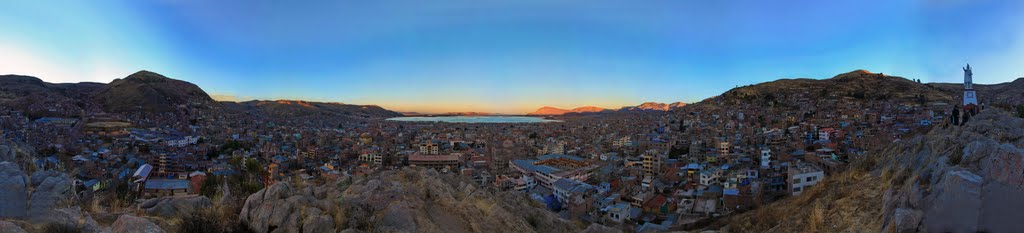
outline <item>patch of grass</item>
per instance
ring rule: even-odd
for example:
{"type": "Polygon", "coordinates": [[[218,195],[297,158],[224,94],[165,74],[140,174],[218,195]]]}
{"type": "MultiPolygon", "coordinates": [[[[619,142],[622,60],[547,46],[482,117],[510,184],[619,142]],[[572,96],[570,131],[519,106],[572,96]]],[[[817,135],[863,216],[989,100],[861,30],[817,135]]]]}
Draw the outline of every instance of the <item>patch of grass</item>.
{"type": "Polygon", "coordinates": [[[224,232],[221,228],[218,223],[213,220],[202,214],[193,214],[182,219],[177,232],[186,233],[220,233],[224,232]]]}
{"type": "Polygon", "coordinates": [[[234,206],[218,206],[210,208],[204,209],[197,211],[191,215],[181,218],[178,227],[177,232],[188,233],[194,232],[203,233],[248,233],[252,231],[238,220],[238,213],[239,209],[234,206]]]}
{"type": "Polygon", "coordinates": [[[955,152],[950,155],[948,161],[947,159],[947,164],[953,166],[959,165],[962,161],[963,157],[963,153],[961,149],[960,152],[955,152]]]}
{"type": "Polygon", "coordinates": [[[809,232],[823,232],[825,216],[825,208],[819,203],[814,205],[809,217],[808,220],[809,221],[808,226],[809,232]]]}
{"type": "Polygon", "coordinates": [[[83,230],[75,226],[58,223],[49,223],[43,227],[42,231],[46,233],[81,233],[82,231],[83,230]]]}
{"type": "Polygon", "coordinates": [[[527,222],[529,223],[532,228],[536,229],[539,225],[539,221],[535,215],[533,214],[531,214],[526,217],[527,222]]]}

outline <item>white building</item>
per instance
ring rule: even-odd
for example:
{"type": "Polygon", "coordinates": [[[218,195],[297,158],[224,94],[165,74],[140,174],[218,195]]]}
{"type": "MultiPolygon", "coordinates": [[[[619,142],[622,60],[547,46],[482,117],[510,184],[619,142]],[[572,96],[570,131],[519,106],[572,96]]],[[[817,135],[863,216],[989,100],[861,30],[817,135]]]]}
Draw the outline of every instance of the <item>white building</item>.
{"type": "Polygon", "coordinates": [[[362,154],[359,157],[360,162],[371,164],[378,164],[376,165],[382,164],[383,160],[383,156],[379,153],[375,152],[370,152],[362,154]]]}
{"type": "Polygon", "coordinates": [[[424,143],[419,145],[419,150],[421,154],[430,155],[439,155],[440,153],[440,147],[441,146],[436,143],[432,142],[427,142],[429,143],[424,143]]]}
{"type": "Polygon", "coordinates": [[[520,178],[516,179],[515,178],[514,185],[515,183],[514,190],[519,191],[527,191],[533,189],[537,184],[536,180],[532,178],[534,177],[524,175],[520,178]]]}
{"type": "Polygon", "coordinates": [[[167,146],[178,147],[182,147],[184,146],[196,144],[198,141],[199,137],[193,136],[186,136],[182,137],[176,137],[167,139],[165,142],[167,146]]]}
{"type": "Polygon", "coordinates": [[[707,186],[718,182],[718,178],[719,178],[718,174],[714,171],[710,170],[704,170],[700,172],[700,184],[703,185],[707,186]]]}
{"type": "Polygon", "coordinates": [[[800,162],[791,165],[788,170],[789,178],[789,191],[793,196],[799,195],[808,188],[816,184],[825,177],[823,170],[812,164],[800,162]]]}

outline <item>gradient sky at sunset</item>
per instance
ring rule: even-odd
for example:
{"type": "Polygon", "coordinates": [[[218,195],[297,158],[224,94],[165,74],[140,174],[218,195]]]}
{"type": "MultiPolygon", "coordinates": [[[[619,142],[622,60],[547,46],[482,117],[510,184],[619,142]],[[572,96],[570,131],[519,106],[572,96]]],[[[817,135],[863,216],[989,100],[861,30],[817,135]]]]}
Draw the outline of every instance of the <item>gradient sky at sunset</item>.
{"type": "Polygon", "coordinates": [[[1007,82],[1024,75],[1024,1],[915,0],[905,1],[858,0],[854,1],[725,1],[485,0],[229,1],[56,1],[2,1],[0,11],[0,74],[28,74],[52,82],[108,81],[145,69],[198,84],[209,93],[245,99],[297,99],[380,105],[393,110],[430,112],[461,111],[524,113],[546,105],[568,108],[585,105],[617,107],[645,102],[695,102],[737,86],[793,77],[827,78],[839,73],[861,69],[936,82],[960,82],[962,65],[970,61],[978,83],[1007,82]]]}

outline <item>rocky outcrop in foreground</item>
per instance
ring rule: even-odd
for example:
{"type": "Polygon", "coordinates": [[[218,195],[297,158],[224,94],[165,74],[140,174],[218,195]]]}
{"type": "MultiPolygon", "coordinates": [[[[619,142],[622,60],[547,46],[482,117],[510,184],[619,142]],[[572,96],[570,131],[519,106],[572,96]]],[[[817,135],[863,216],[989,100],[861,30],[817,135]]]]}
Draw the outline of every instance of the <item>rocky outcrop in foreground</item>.
{"type": "Polygon", "coordinates": [[[0,204],[0,218],[18,218],[23,217],[27,214],[28,189],[29,179],[17,165],[11,162],[2,162],[0,165],[0,200],[4,200],[0,204]]]}
{"type": "Polygon", "coordinates": [[[51,210],[66,206],[74,194],[73,186],[73,181],[67,174],[58,172],[48,171],[37,171],[31,175],[31,183],[34,189],[31,195],[29,204],[28,215],[31,219],[38,220],[44,220],[49,217],[51,210]]]}
{"type": "Polygon", "coordinates": [[[112,233],[164,233],[165,231],[152,222],[144,218],[134,216],[126,214],[121,216],[112,224],[112,233]]]}
{"type": "Polygon", "coordinates": [[[26,231],[17,225],[11,222],[5,221],[0,221],[0,232],[9,233],[26,233],[26,231]]]}
{"type": "Polygon", "coordinates": [[[1024,228],[1024,212],[1020,211],[1024,206],[1024,159],[1024,120],[1001,110],[990,109],[974,117],[963,127],[939,125],[926,134],[899,142],[880,151],[874,151],[854,160],[846,172],[831,175],[799,196],[787,198],[760,208],[723,220],[727,230],[743,232],[1010,232],[1017,232],[1024,228]]]}
{"type": "Polygon", "coordinates": [[[18,165],[11,162],[1,162],[0,167],[0,196],[3,200],[0,204],[0,217],[7,218],[29,219],[38,222],[44,222],[53,216],[53,210],[66,206],[67,201],[73,196],[72,183],[71,179],[64,173],[45,171],[38,171],[32,174],[31,178],[22,171],[18,165]]]}
{"type": "Polygon", "coordinates": [[[146,200],[138,205],[148,216],[149,215],[164,217],[181,217],[188,216],[202,209],[210,207],[213,205],[212,201],[208,198],[204,196],[169,196],[146,200]]]}
{"type": "Polygon", "coordinates": [[[531,205],[531,201],[519,194],[507,193],[494,193],[479,189],[469,181],[453,175],[439,174],[433,170],[419,170],[407,168],[399,171],[388,171],[374,177],[356,180],[349,186],[345,180],[338,183],[319,185],[292,184],[285,182],[272,185],[248,197],[240,214],[240,221],[255,232],[334,232],[343,230],[352,231],[396,232],[580,232],[575,224],[561,220],[549,212],[531,205]]]}
{"type": "Polygon", "coordinates": [[[892,219],[886,225],[900,231],[945,232],[1014,232],[1024,228],[1024,212],[1020,211],[1024,206],[1024,169],[1024,119],[1013,117],[1003,111],[991,110],[979,115],[962,127],[938,127],[925,136],[912,139],[887,151],[891,161],[897,161],[893,174],[902,174],[893,179],[894,186],[886,192],[884,198],[886,219],[892,219]]]}

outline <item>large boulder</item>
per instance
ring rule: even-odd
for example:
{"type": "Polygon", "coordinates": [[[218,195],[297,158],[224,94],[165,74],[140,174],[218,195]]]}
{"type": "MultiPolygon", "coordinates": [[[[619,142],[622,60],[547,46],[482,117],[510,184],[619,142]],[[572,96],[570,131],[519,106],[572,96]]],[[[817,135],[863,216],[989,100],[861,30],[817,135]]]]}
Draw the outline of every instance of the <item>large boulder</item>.
{"type": "Polygon", "coordinates": [[[0,144],[0,162],[9,161],[14,162],[12,161],[16,161],[16,149],[9,145],[5,144],[0,144]]]}
{"type": "Polygon", "coordinates": [[[335,228],[333,219],[329,215],[325,215],[323,209],[330,208],[329,201],[318,199],[313,195],[312,188],[300,190],[294,190],[290,184],[282,182],[272,185],[249,196],[246,200],[239,217],[241,222],[255,232],[263,233],[270,232],[298,232],[300,228],[306,233],[314,230],[319,231],[333,232],[335,228]]]}
{"type": "Polygon", "coordinates": [[[978,222],[982,203],[981,198],[981,187],[984,182],[983,178],[969,171],[961,170],[949,172],[943,180],[942,184],[936,192],[932,205],[925,210],[924,229],[928,232],[977,232],[978,222]]]}
{"type": "Polygon", "coordinates": [[[417,232],[417,226],[413,214],[410,210],[408,203],[397,203],[392,205],[385,210],[383,217],[377,224],[376,229],[386,232],[417,232]]]}
{"type": "Polygon", "coordinates": [[[918,232],[918,228],[922,218],[923,213],[919,210],[907,208],[900,208],[895,210],[893,215],[895,227],[896,232],[918,232]]]}
{"type": "Polygon", "coordinates": [[[119,217],[112,225],[112,233],[164,233],[165,231],[161,228],[152,222],[144,218],[134,216],[126,214],[119,217]]]}
{"type": "Polygon", "coordinates": [[[965,126],[957,127],[936,127],[929,133],[893,146],[882,156],[888,156],[890,163],[908,171],[909,179],[892,181],[903,183],[902,187],[895,187],[893,192],[886,192],[886,204],[883,210],[892,229],[901,232],[1013,232],[1024,227],[1024,221],[1018,221],[1022,216],[1019,209],[1024,207],[1024,183],[1024,134],[1024,119],[1013,117],[998,110],[990,110],[978,115],[965,126]]]}
{"type": "Polygon", "coordinates": [[[29,205],[28,214],[29,218],[35,218],[46,217],[55,209],[63,207],[67,204],[69,199],[73,197],[73,193],[72,180],[64,173],[48,171],[38,171],[33,174],[31,179],[34,190],[31,194],[29,205]]]}
{"type": "Polygon", "coordinates": [[[1024,186],[1024,151],[1009,144],[1001,144],[995,152],[981,163],[981,169],[987,181],[982,188],[981,193],[982,207],[978,230],[989,232],[1014,232],[1024,228],[1024,221],[1019,221],[1024,215],[1021,210],[1024,206],[1024,186]]]}
{"type": "Polygon", "coordinates": [[[328,215],[324,215],[317,215],[305,219],[302,225],[302,228],[304,233],[335,232],[335,226],[334,221],[332,217],[328,215]]]}
{"type": "Polygon", "coordinates": [[[2,162],[0,165],[0,201],[0,214],[0,218],[20,218],[26,216],[27,207],[29,178],[24,174],[16,164],[9,162],[2,162]]]}
{"type": "Polygon", "coordinates": [[[591,224],[581,232],[584,233],[620,233],[624,231],[617,229],[605,226],[598,224],[591,224]]]}
{"type": "Polygon", "coordinates": [[[26,233],[26,231],[17,225],[11,222],[4,221],[0,221],[0,232],[7,233],[26,233]]]}
{"type": "Polygon", "coordinates": [[[164,217],[182,217],[191,215],[202,209],[212,206],[212,201],[208,198],[204,196],[170,196],[164,197],[150,199],[138,205],[140,209],[144,210],[146,214],[164,217]]]}
{"type": "Polygon", "coordinates": [[[44,226],[49,225],[59,225],[79,230],[80,232],[87,233],[96,233],[109,232],[109,230],[103,228],[87,213],[81,210],[78,206],[73,207],[56,209],[43,216],[34,217],[31,222],[36,225],[44,226]]]}

